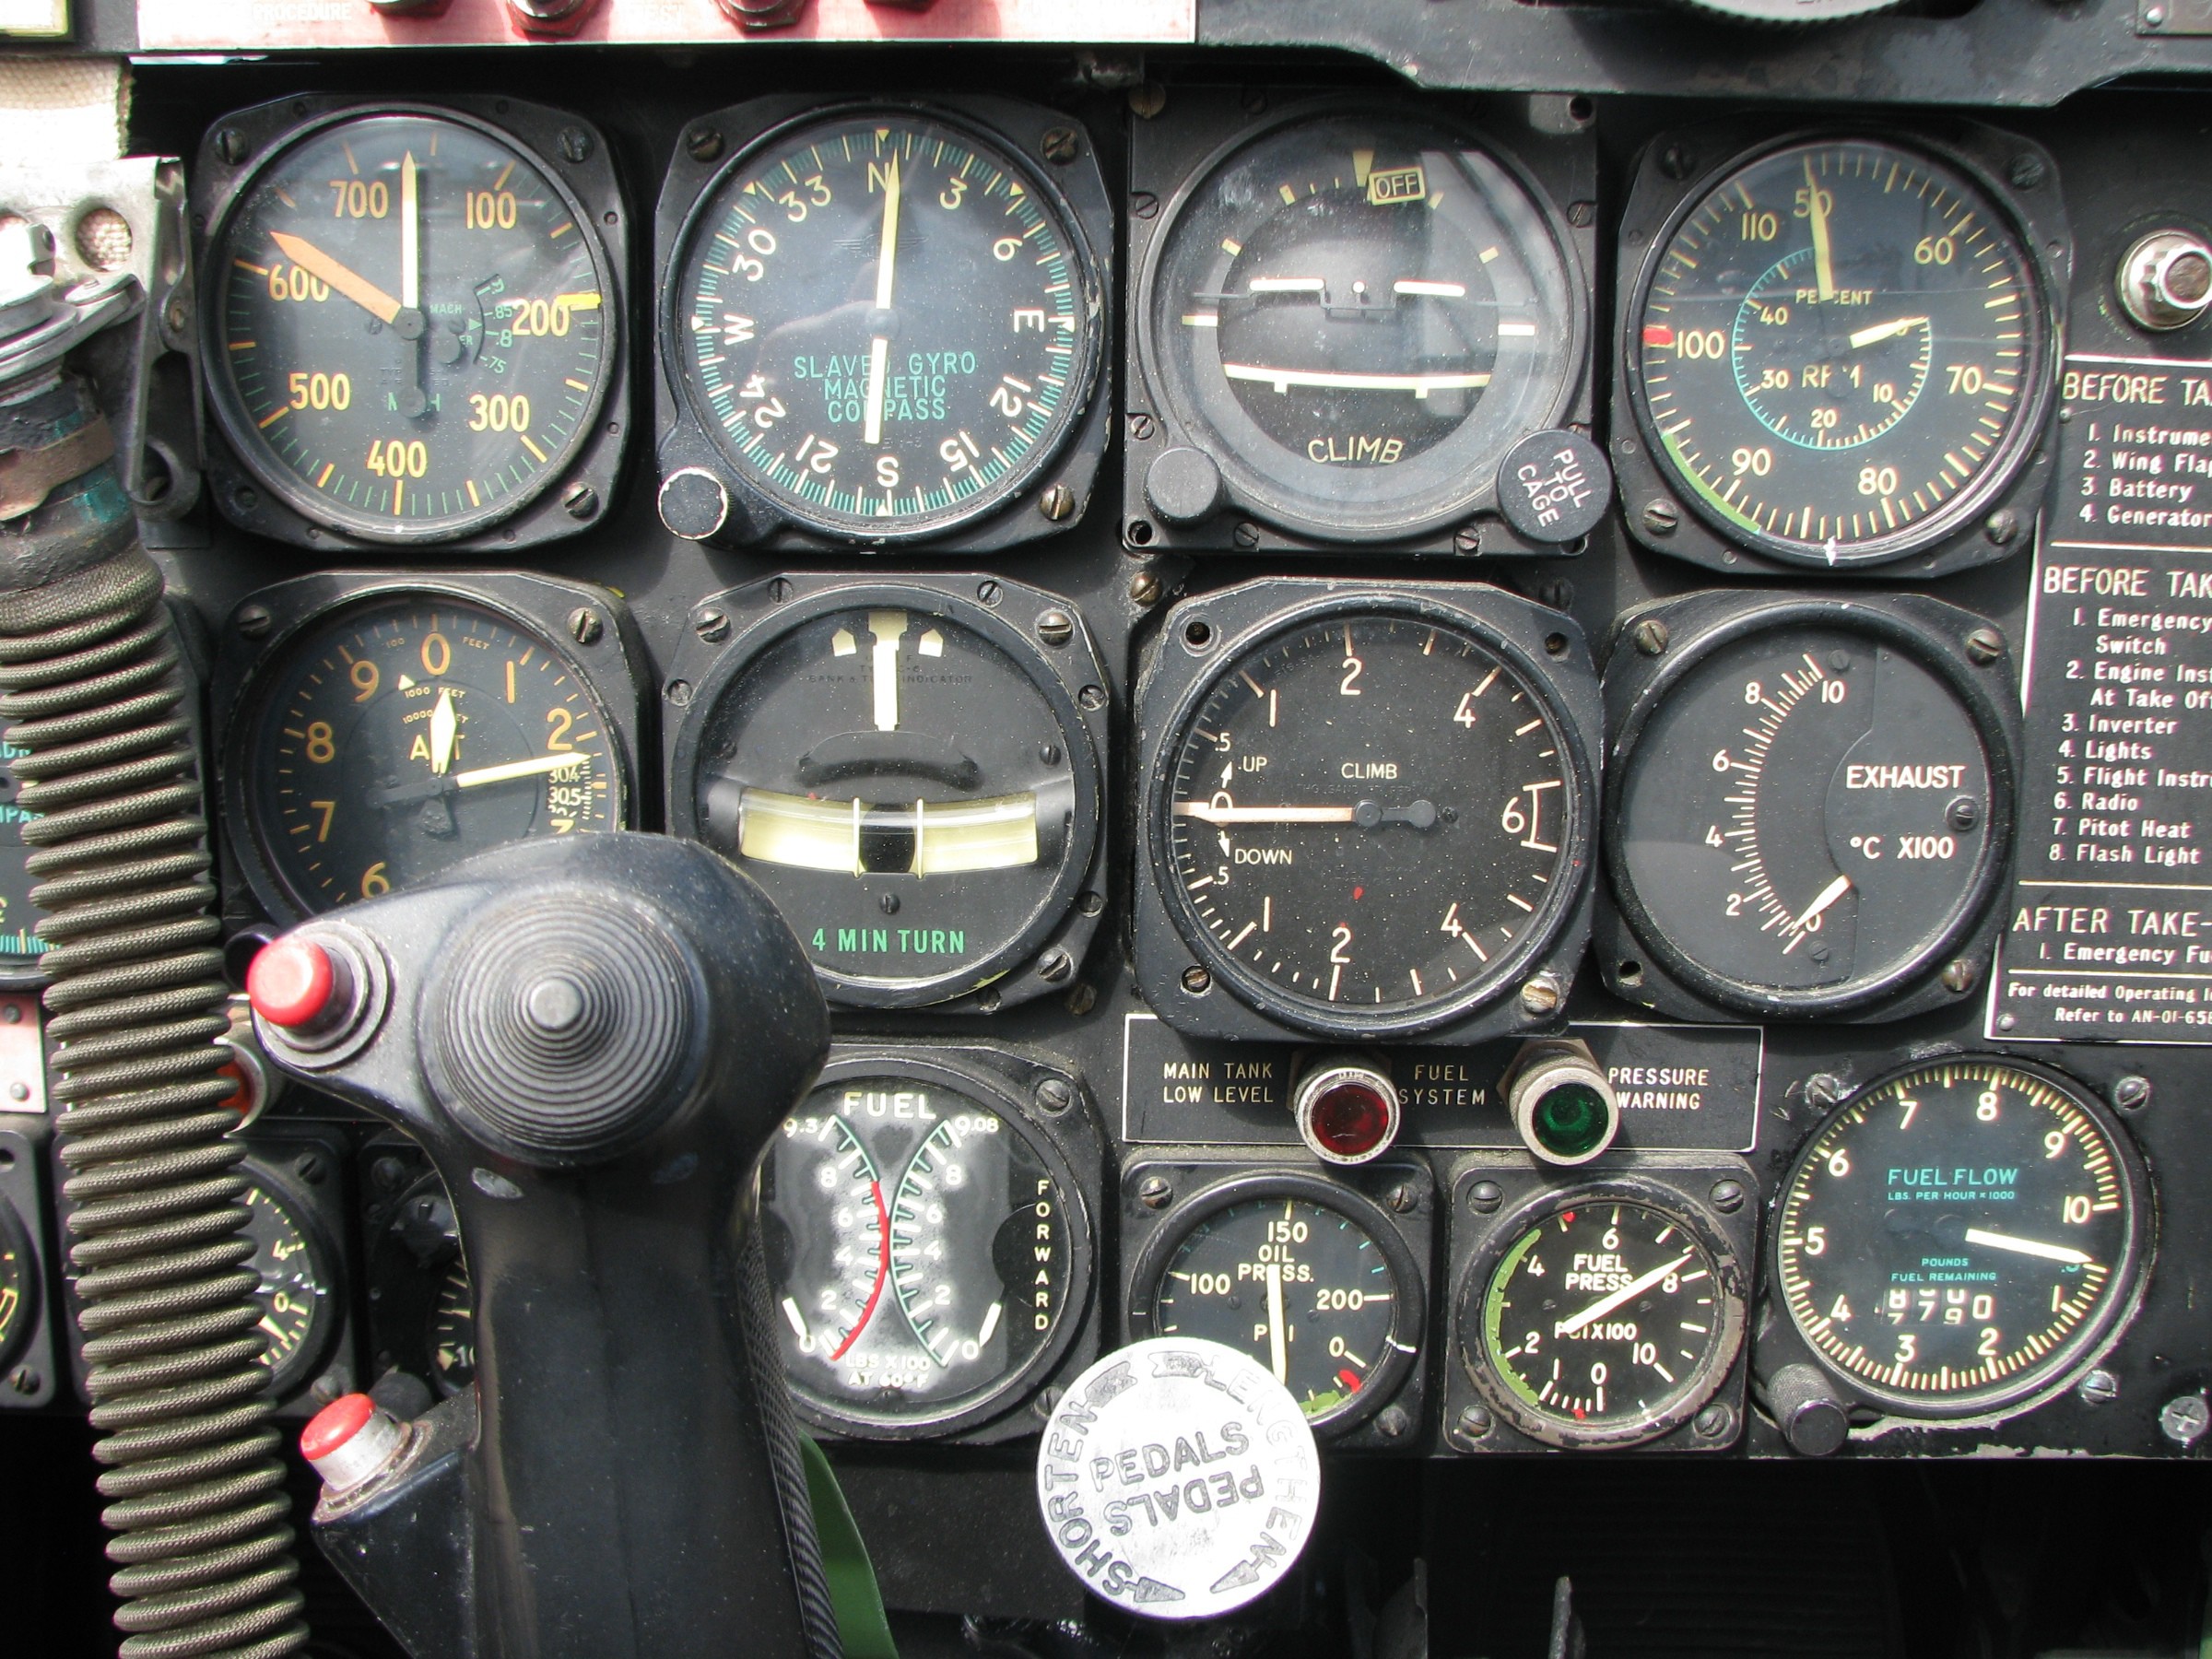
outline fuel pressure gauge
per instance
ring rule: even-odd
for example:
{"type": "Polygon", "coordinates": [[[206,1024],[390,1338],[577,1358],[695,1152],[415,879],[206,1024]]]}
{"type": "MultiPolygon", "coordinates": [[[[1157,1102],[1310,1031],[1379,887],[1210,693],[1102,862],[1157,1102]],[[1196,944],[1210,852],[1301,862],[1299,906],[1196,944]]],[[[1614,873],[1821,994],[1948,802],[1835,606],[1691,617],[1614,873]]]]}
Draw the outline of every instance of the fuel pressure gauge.
{"type": "Polygon", "coordinates": [[[1005,579],[959,578],[939,584],[829,582],[781,601],[795,579],[717,597],[703,607],[751,619],[710,654],[680,660],[676,672],[691,700],[671,742],[671,827],[730,855],[774,898],[809,954],[830,1000],[854,1006],[911,1006],[970,998],[987,1008],[1037,995],[1068,981],[1096,924],[1106,680],[1086,630],[1066,603],[1005,579]]]}
{"type": "Polygon", "coordinates": [[[1600,924],[1606,981],[1626,999],[1688,1017],[1716,1009],[1738,1016],[1893,1018],[1972,991],[1986,959],[1986,924],[2006,857],[2013,818],[2015,710],[2001,635],[1973,615],[1912,595],[1849,602],[1715,593],[1641,612],[1609,665],[1606,692],[1611,718],[1606,857],[1614,911],[1600,924]]]}

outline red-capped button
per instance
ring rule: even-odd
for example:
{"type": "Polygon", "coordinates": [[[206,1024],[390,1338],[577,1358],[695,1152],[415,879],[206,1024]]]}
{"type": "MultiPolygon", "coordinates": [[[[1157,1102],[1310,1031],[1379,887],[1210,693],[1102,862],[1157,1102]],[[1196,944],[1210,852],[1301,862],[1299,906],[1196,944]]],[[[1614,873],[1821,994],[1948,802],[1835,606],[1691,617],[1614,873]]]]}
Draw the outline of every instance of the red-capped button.
{"type": "Polygon", "coordinates": [[[256,1014],[272,1024],[285,1029],[309,1025],[327,1011],[336,987],[336,973],[328,952],[313,942],[283,937],[266,946],[254,956],[247,972],[247,992],[256,1014]]]}
{"type": "Polygon", "coordinates": [[[340,1396],[318,1412],[300,1433],[300,1444],[302,1454],[311,1461],[320,1461],[341,1449],[370,1423],[377,1409],[368,1394],[355,1393],[340,1396]]]}

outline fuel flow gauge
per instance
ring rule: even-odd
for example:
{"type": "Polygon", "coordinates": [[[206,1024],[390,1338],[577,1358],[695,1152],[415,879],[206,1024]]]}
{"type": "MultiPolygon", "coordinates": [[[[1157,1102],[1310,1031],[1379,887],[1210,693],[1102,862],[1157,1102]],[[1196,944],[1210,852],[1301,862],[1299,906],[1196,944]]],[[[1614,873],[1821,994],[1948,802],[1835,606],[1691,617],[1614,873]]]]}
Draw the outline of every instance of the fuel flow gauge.
{"type": "Polygon", "coordinates": [[[1923,601],[1767,603],[1753,595],[1721,595],[1641,620],[1639,639],[1667,641],[1656,677],[1641,649],[1617,652],[1607,694],[1614,719],[1607,856],[1614,897],[1633,937],[1606,956],[1607,981],[1626,998],[1649,1004],[1667,979],[1705,1003],[1745,1015],[1802,1017],[1898,1008],[1897,999],[1950,964],[1988,908],[2010,834],[2013,771],[2001,639],[1976,617],[1923,601]]]}

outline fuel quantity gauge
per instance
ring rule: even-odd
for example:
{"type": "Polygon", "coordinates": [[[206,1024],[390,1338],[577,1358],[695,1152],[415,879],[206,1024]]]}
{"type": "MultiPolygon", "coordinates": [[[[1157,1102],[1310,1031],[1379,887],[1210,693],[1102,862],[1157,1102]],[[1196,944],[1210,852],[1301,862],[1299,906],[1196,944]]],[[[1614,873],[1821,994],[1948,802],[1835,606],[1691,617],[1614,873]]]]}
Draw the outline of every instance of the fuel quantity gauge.
{"type": "Polygon", "coordinates": [[[1604,972],[1623,998],[1690,1017],[1717,1008],[1736,1016],[1891,1018],[1963,994],[1979,982],[1983,933],[2010,840],[2017,714],[2000,635],[1976,616],[1912,595],[1851,602],[1717,593],[1638,613],[1635,639],[1665,643],[1658,658],[1624,639],[1608,669],[1607,866],[1620,925],[1600,920],[1604,972]]]}
{"type": "Polygon", "coordinates": [[[1068,1345],[1088,1302],[1091,1252],[1088,1207],[1065,1150],[991,1081],[912,1056],[833,1061],[821,1086],[784,1122],[761,1167],[761,1206],[774,1320],[787,1376],[803,1412],[841,1433],[877,1439],[954,1432],[991,1419],[1038,1382],[1068,1345]]]}

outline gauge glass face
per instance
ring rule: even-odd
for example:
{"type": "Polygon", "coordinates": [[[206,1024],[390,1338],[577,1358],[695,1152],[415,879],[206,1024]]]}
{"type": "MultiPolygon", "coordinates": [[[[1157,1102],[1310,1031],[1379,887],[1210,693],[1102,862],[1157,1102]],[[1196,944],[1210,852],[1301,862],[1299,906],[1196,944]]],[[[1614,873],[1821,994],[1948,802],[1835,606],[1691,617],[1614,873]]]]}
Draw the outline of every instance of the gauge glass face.
{"type": "Polygon", "coordinates": [[[241,1171],[249,1183],[240,1201],[249,1213],[243,1233],[255,1247],[249,1265],[260,1277],[254,1295],[262,1314],[256,1329],[266,1344],[262,1361],[271,1369],[270,1393],[280,1397],[299,1388],[320,1360],[337,1315],[328,1268],[293,1200],[249,1164],[241,1171]]]}
{"type": "Polygon", "coordinates": [[[1571,901],[1583,793],[1556,714],[1528,679],[1475,635],[1427,618],[1363,614],[1312,618],[1258,644],[1221,669],[1171,747],[1163,801],[1171,903],[1186,938],[1221,976],[1265,1010],[1321,1030],[1432,1024],[1490,994],[1548,936],[1571,901]]]}
{"type": "Polygon", "coordinates": [[[27,1234],[12,1205],[0,1198],[0,1364],[12,1360],[29,1331],[37,1308],[37,1264],[27,1234]]]}
{"type": "Polygon", "coordinates": [[[617,302],[589,216],[517,141],[477,125],[429,115],[398,113],[354,118],[300,138],[256,173],[223,222],[213,252],[211,377],[218,416],[239,455],[261,480],[310,520],[366,539],[414,541],[465,535],[511,515],[564,471],[593,425],[614,359],[617,302]]]}
{"type": "Polygon", "coordinates": [[[270,673],[245,754],[245,787],[262,854],[292,904],[311,913],[420,881],[478,852],[524,838],[618,829],[625,805],[606,715],[576,670],[544,641],[487,608],[427,593],[381,597],[308,627],[270,673]]]}
{"type": "Polygon", "coordinates": [[[1098,776],[1088,737],[1058,684],[950,615],[889,603],[827,610],[776,638],[743,665],[707,713],[693,782],[702,839],[739,863],[773,897],[837,1000],[896,1004],[943,1000],[974,989],[1023,959],[1062,918],[1089,862],[1098,820],[1098,776]]]}
{"type": "Polygon", "coordinates": [[[24,826],[32,816],[20,807],[12,763],[28,752],[14,744],[0,743],[0,968],[31,966],[46,947],[36,934],[38,914],[29,897],[33,883],[25,863],[29,851],[22,840],[24,826]]]}
{"type": "Polygon", "coordinates": [[[1717,1389],[1741,1339],[1741,1306],[1724,1288],[1715,1256],[1678,1218],[1646,1204],[1595,1194],[1569,1199],[1512,1243],[1491,1272],[1480,1300],[1478,1328],[1469,1347],[1477,1357],[1477,1378],[1525,1432],[1560,1445],[1619,1444],[1652,1438],[1680,1423],[1717,1389]]]}
{"type": "Polygon", "coordinates": [[[1778,559],[1823,567],[1897,559],[1946,535],[2003,486],[2023,446],[2026,422],[2040,411],[2048,366],[2041,295],[2027,253],[1993,203],[1956,170],[1908,150],[1869,141],[1794,145],[1753,160],[1713,187],[1681,220],[1653,265],[1632,345],[1639,411],[1652,441],[1696,508],[1729,537],[1778,559]]]}
{"type": "Polygon", "coordinates": [[[773,133],[727,171],[696,212],[672,281],[670,329],[677,371],[698,417],[741,479],[797,523],[865,541],[930,535],[996,509],[1022,489],[1058,452],[1088,400],[1100,352],[1104,316],[1088,250],[1053,191],[997,144],[944,118],[889,109],[849,113],[773,133]]]}
{"type": "Polygon", "coordinates": [[[1153,370],[1182,427],[1218,463],[1238,497],[1277,522],[1331,539],[1364,539],[1438,526],[1488,498],[1499,464],[1514,442],[1559,418],[1581,363],[1585,297],[1547,216],[1512,172],[1465,138],[1394,116],[1340,114],[1279,127],[1228,155],[1177,209],[1150,276],[1144,313],[1153,370]]]}
{"type": "Polygon", "coordinates": [[[786,1374],[801,1399],[828,1418],[861,1428],[922,1427],[986,1413],[1013,1395],[1057,1349],[1064,1322],[1088,1289],[1077,1274],[1081,1202],[1028,1129],[967,1094],[919,1079],[888,1076],[827,1083],[784,1122],[763,1163],[761,1194],[771,1299],[786,1374]]]}
{"type": "Polygon", "coordinates": [[[1300,1195],[1243,1198],[1207,1214],[1182,1238],[1149,1295],[1154,1335],[1206,1337],[1251,1354],[1288,1388],[1310,1421],[1319,1424],[1346,1416],[1361,1405],[1361,1394],[1386,1371],[1394,1377],[1412,1348],[1398,1343],[1398,1300],[1412,1291],[1400,1282],[1382,1247],[1360,1224],[1333,1206],[1300,1195]]]}
{"type": "Polygon", "coordinates": [[[476,1340],[473,1288],[465,1265],[456,1257],[448,1266],[439,1285],[427,1326],[425,1345],[435,1386],[443,1397],[457,1394],[473,1382],[475,1373],[476,1340]]]}
{"type": "Polygon", "coordinates": [[[1846,1104],[1805,1145],[1783,1192],[1777,1222],[1777,1272],[1785,1304],[1804,1340],[1867,1396],[1909,1415],[1970,1415],[2038,1392],[2083,1360],[2126,1305],[2136,1249],[2136,1176],[2119,1134],[2068,1085],[2006,1062],[1965,1059],[1924,1065],[1868,1088],[1846,1104]]]}
{"type": "Polygon", "coordinates": [[[1629,887],[1627,909],[1645,946],[1700,989],[1744,1003],[1806,1013],[1843,1006],[1904,982],[1924,969],[1980,907],[2001,850],[1989,844],[1993,804],[1990,759],[1976,721],[1941,677],[1888,641],[1849,629],[1806,624],[1755,631],[1714,650],[1675,683],[1645,724],[1626,763],[1614,860],[1629,887]]]}

